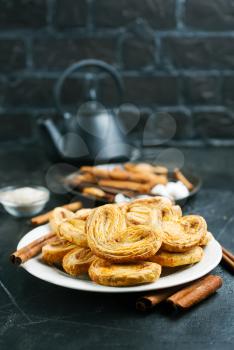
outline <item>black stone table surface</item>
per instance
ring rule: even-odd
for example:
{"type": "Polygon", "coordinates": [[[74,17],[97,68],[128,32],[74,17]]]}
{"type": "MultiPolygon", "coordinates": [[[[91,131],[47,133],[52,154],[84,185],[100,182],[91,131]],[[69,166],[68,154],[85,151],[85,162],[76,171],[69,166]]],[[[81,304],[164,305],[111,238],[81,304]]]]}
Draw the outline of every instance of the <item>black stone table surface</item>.
{"type": "MultiPolygon", "coordinates": [[[[24,269],[13,266],[9,261],[9,255],[15,248],[20,238],[30,229],[25,219],[16,219],[8,215],[1,206],[0,213],[0,350],[17,349],[21,350],[38,349],[144,349],[233,349],[234,341],[234,280],[232,275],[220,266],[213,271],[223,277],[224,285],[216,294],[185,313],[167,312],[162,306],[148,314],[138,313],[135,309],[136,294],[100,294],[71,290],[44,282],[28,274],[24,269]]],[[[185,166],[192,167],[203,177],[204,184],[200,193],[184,207],[185,212],[197,213],[205,216],[210,229],[223,245],[234,251],[234,202],[233,198],[234,178],[233,174],[234,164],[233,149],[225,148],[189,148],[180,150],[184,153],[185,166]]],[[[45,158],[39,148],[30,146],[24,147],[20,146],[16,149],[8,147],[0,147],[0,187],[10,184],[44,184],[47,172],[51,165],[45,158]]],[[[66,198],[61,195],[52,195],[48,208],[64,202],[66,198]]],[[[153,160],[159,149],[146,149],[141,158],[153,160]]]]}

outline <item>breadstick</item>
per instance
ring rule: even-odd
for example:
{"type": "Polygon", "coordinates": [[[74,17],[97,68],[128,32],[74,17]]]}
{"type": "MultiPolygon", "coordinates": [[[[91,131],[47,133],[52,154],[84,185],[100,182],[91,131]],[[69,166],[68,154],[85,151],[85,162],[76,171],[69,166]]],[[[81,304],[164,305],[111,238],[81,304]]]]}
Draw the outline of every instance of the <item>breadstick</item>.
{"type": "Polygon", "coordinates": [[[94,166],[82,166],[82,168],[81,166],[79,170],[82,174],[83,173],[87,172],[92,173],[93,167],[94,166]]]}
{"type": "Polygon", "coordinates": [[[85,194],[90,195],[95,197],[99,197],[101,198],[105,197],[105,192],[101,189],[93,187],[88,187],[84,188],[82,193],[85,194]]]}
{"type": "Polygon", "coordinates": [[[147,184],[140,184],[135,182],[125,181],[104,180],[103,180],[101,180],[97,183],[101,186],[110,187],[114,188],[131,190],[137,192],[144,193],[148,193],[150,190],[151,189],[151,185],[147,184]]]}
{"type": "Polygon", "coordinates": [[[152,185],[152,187],[156,185],[160,184],[164,185],[168,183],[168,179],[167,176],[163,175],[158,175],[154,174],[150,182],[152,185]]]}
{"type": "Polygon", "coordinates": [[[74,186],[78,186],[83,183],[96,183],[96,179],[95,176],[90,173],[87,173],[83,174],[79,174],[75,176],[69,180],[69,183],[74,186]]]}
{"type": "Polygon", "coordinates": [[[166,167],[162,166],[155,166],[153,167],[154,169],[154,173],[158,175],[167,175],[168,173],[168,169],[166,167]]]}
{"type": "Polygon", "coordinates": [[[132,170],[132,171],[141,172],[153,173],[154,172],[154,168],[151,164],[145,163],[137,163],[139,164],[135,164],[135,166],[132,170]]]}
{"type": "Polygon", "coordinates": [[[157,175],[166,175],[168,174],[168,170],[166,167],[162,166],[154,166],[150,164],[144,163],[140,163],[136,164],[132,163],[126,163],[124,166],[124,167],[127,171],[134,172],[142,172],[153,173],[157,175]]]}
{"type": "Polygon", "coordinates": [[[128,171],[131,171],[135,168],[136,164],[132,163],[125,163],[124,165],[124,169],[128,171]]]}
{"type": "Polygon", "coordinates": [[[117,180],[126,181],[130,181],[142,183],[147,183],[153,181],[155,178],[154,174],[134,173],[122,170],[113,170],[109,172],[109,175],[110,179],[117,180]]]}

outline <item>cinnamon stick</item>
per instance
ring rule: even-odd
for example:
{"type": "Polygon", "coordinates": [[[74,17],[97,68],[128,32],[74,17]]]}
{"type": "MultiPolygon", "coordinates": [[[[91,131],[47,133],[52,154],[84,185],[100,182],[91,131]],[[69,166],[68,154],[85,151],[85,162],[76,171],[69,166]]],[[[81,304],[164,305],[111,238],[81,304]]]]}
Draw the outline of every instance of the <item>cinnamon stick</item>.
{"type": "MultiPolygon", "coordinates": [[[[50,217],[51,213],[52,215],[53,210],[50,211],[41,215],[35,217],[31,219],[31,224],[36,225],[40,225],[45,223],[49,221],[50,217]]],[[[71,211],[76,211],[82,207],[82,203],[78,201],[77,202],[73,202],[62,206],[62,207],[71,211]]]]}
{"type": "Polygon", "coordinates": [[[187,309],[191,307],[205,299],[212,294],[219,288],[222,286],[222,280],[220,276],[214,275],[209,275],[196,281],[187,287],[186,287],[169,297],[167,300],[170,303],[176,308],[187,309]]]}
{"type": "Polygon", "coordinates": [[[174,174],[177,180],[181,181],[188,189],[190,191],[192,190],[194,186],[193,185],[182,173],[178,168],[175,168],[174,170],[174,174]]]}
{"type": "Polygon", "coordinates": [[[222,248],[222,260],[224,263],[226,267],[228,267],[229,270],[233,273],[234,273],[234,255],[229,251],[223,247],[222,248]]]}
{"type": "Polygon", "coordinates": [[[144,296],[139,298],[138,299],[136,302],[136,309],[139,311],[147,311],[153,308],[163,301],[164,301],[176,291],[179,289],[177,288],[172,288],[164,290],[158,292],[158,291],[155,292],[144,296]]]}
{"type": "Polygon", "coordinates": [[[234,261],[234,255],[228,250],[222,246],[222,252],[227,256],[233,261],[234,261]]]}
{"type": "Polygon", "coordinates": [[[40,252],[42,248],[45,244],[50,243],[57,240],[58,238],[55,233],[49,233],[35,240],[29,244],[11,254],[10,258],[11,262],[17,265],[21,264],[40,253],[40,252]]]}

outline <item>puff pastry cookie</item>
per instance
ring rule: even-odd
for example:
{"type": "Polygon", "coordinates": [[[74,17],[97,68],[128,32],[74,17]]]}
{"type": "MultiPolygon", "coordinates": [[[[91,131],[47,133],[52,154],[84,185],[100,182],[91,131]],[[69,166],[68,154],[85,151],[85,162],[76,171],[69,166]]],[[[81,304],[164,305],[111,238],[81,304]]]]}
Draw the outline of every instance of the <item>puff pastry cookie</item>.
{"type": "Polygon", "coordinates": [[[163,222],[163,238],[162,249],[173,252],[183,252],[188,250],[199,244],[199,243],[207,231],[207,226],[206,222],[203,217],[196,215],[188,215],[183,217],[177,221],[171,220],[163,222]]]}
{"type": "Polygon", "coordinates": [[[84,208],[79,210],[75,213],[74,217],[81,220],[87,220],[87,219],[91,213],[92,211],[93,210],[88,208],[84,208]]]}
{"type": "Polygon", "coordinates": [[[172,203],[169,199],[162,197],[157,196],[157,197],[148,198],[144,199],[139,199],[127,205],[126,213],[127,221],[129,225],[138,225],[136,224],[151,225],[157,228],[161,227],[161,222],[165,213],[169,213],[172,207],[172,203]]]}
{"type": "Polygon", "coordinates": [[[64,256],[69,252],[76,247],[75,245],[69,242],[64,240],[61,240],[57,242],[53,242],[42,247],[42,259],[46,264],[51,265],[55,264],[60,265],[61,265],[64,256]]]}
{"type": "Polygon", "coordinates": [[[87,221],[86,225],[88,245],[93,252],[97,256],[117,263],[138,261],[141,260],[146,260],[155,254],[159,249],[162,243],[161,232],[147,225],[134,225],[127,227],[122,208],[115,205],[104,205],[94,210],[87,221]]]}
{"type": "Polygon", "coordinates": [[[71,219],[69,219],[64,221],[59,225],[57,233],[60,239],[65,239],[70,242],[75,244],[80,247],[87,247],[87,238],[85,228],[85,222],[86,221],[75,218],[71,219]]]}
{"type": "Polygon", "coordinates": [[[58,228],[61,223],[67,219],[70,219],[74,217],[75,215],[74,213],[66,209],[61,207],[56,207],[52,212],[49,222],[52,232],[58,233],[58,228]]]}
{"type": "Polygon", "coordinates": [[[213,235],[209,232],[207,231],[206,233],[202,238],[199,243],[200,246],[205,246],[210,242],[213,237],[213,235]]]}
{"type": "Polygon", "coordinates": [[[168,220],[172,220],[176,221],[182,218],[182,212],[181,207],[177,205],[173,205],[171,208],[167,208],[163,210],[162,217],[164,221],[168,220]]]}
{"type": "Polygon", "coordinates": [[[95,257],[89,248],[82,248],[76,247],[67,254],[64,257],[62,263],[63,269],[69,274],[73,276],[79,276],[80,274],[88,272],[89,267],[95,257]]]}
{"type": "Polygon", "coordinates": [[[151,260],[152,261],[157,263],[161,265],[162,266],[169,267],[173,267],[191,264],[197,263],[198,262],[202,259],[203,255],[203,250],[201,247],[197,246],[183,253],[175,253],[163,251],[160,250],[151,260]]]}
{"type": "Polygon", "coordinates": [[[64,271],[73,276],[78,276],[87,271],[91,279],[97,283],[109,286],[126,286],[152,282],[158,279],[161,273],[161,266],[173,267],[196,263],[202,259],[203,253],[202,246],[206,246],[212,237],[211,233],[207,231],[207,225],[203,217],[196,215],[182,216],[182,211],[180,207],[173,204],[169,199],[157,196],[148,198],[138,199],[130,203],[114,204],[109,204],[93,209],[82,209],[74,213],[62,208],[56,208],[51,215],[50,223],[52,230],[56,232],[60,242],[55,242],[42,247],[42,259],[48,264],[59,264],[63,266],[64,271]]]}
{"type": "Polygon", "coordinates": [[[161,271],[161,266],[156,263],[150,262],[140,262],[132,264],[113,264],[105,260],[97,258],[92,262],[88,272],[91,279],[95,282],[102,285],[111,286],[127,286],[148,283],[156,281],[160,277],[161,271]]]}

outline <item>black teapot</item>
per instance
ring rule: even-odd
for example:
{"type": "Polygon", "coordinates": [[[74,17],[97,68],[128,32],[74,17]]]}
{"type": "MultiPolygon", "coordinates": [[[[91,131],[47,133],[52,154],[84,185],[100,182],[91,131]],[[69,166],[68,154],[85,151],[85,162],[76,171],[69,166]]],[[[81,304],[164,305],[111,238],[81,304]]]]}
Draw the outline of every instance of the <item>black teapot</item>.
{"type": "Polygon", "coordinates": [[[102,104],[97,101],[97,93],[95,84],[91,74],[87,72],[85,74],[85,97],[76,115],[65,111],[61,101],[62,88],[66,79],[72,74],[76,73],[81,69],[93,68],[101,70],[110,75],[113,79],[118,90],[119,104],[121,104],[124,88],[122,78],[114,67],[102,61],[93,59],[87,59],[73,64],[65,70],[55,84],[54,93],[55,102],[58,113],[62,116],[62,122],[63,132],[52,119],[41,119],[39,122],[43,138],[43,143],[47,149],[53,161],[68,162],[76,165],[83,164],[92,164],[127,161],[130,157],[131,147],[125,138],[125,134],[120,127],[113,110],[106,109],[102,104]]]}

